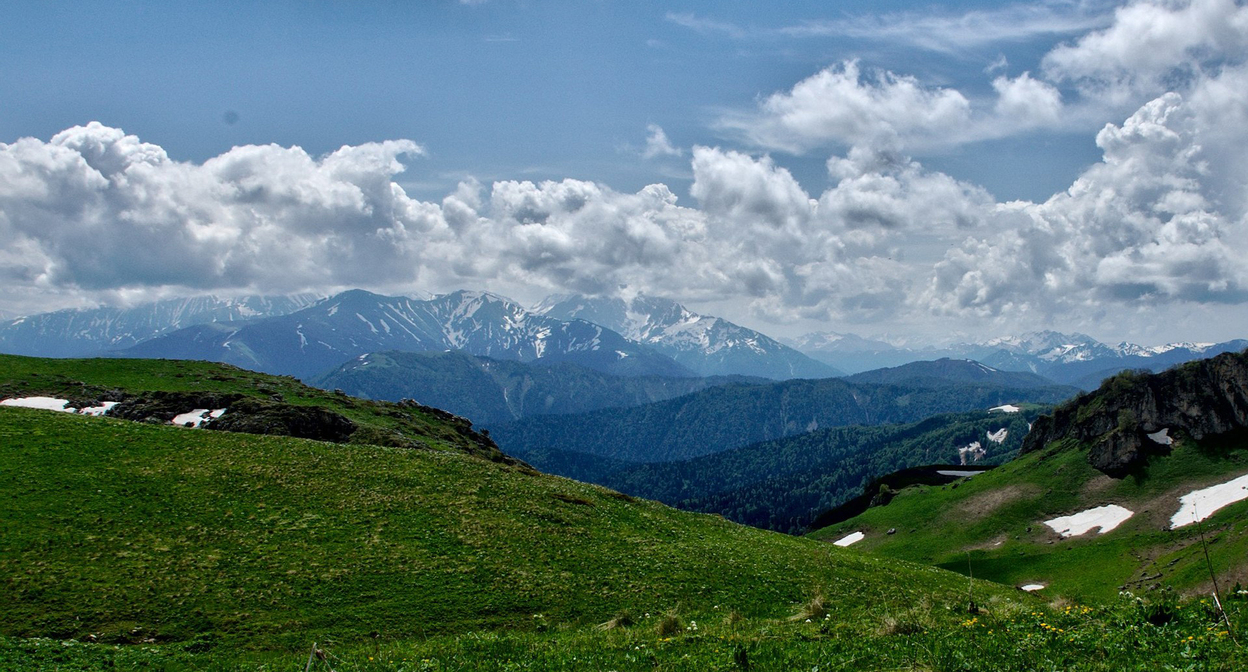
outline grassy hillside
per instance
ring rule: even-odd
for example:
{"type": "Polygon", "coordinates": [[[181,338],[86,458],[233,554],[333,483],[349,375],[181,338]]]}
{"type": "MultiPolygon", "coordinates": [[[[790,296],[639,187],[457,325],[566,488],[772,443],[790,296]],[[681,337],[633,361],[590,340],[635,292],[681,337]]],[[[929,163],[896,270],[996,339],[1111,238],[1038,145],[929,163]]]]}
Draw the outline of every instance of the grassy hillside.
{"type": "Polygon", "coordinates": [[[440,450],[460,450],[495,460],[507,459],[466,421],[433,408],[367,401],[306,386],[291,377],[255,373],[226,364],[182,360],[52,359],[0,355],[0,399],[40,395],[94,403],[104,399],[120,400],[141,395],[149,398],[164,395],[213,395],[246,398],[253,405],[267,406],[323,409],[351,420],[357,427],[348,440],[353,443],[419,447],[440,450]]]}
{"type": "MultiPolygon", "coordinates": [[[[862,558],[852,552],[738,526],[716,517],[683,513],[607,490],[481,459],[443,442],[440,450],[419,450],[206,431],[16,408],[0,408],[0,509],[7,528],[0,551],[7,603],[0,624],[6,635],[180,641],[211,633],[239,643],[281,643],[326,637],[357,638],[375,631],[388,638],[488,627],[531,627],[535,612],[559,623],[597,623],[618,612],[709,611],[716,605],[750,616],[783,615],[818,589],[842,598],[877,582],[880,570],[901,571],[927,592],[953,590],[950,577],[862,558]]],[[[307,402],[324,401],[364,421],[371,406],[310,390],[290,381],[203,364],[102,360],[74,363],[10,358],[4,389],[81,391],[96,386],[132,392],[149,389],[269,387],[307,402]],[[190,373],[218,372],[223,380],[194,380],[190,373]]],[[[429,417],[430,430],[443,421],[429,417]]]]}
{"type": "MultiPolygon", "coordinates": [[[[1161,665],[1235,669],[1246,661],[1196,608],[1163,627],[1151,625],[1147,605],[1121,601],[1070,611],[1007,588],[927,567],[740,526],[714,516],[688,513],[472,454],[470,442],[456,447],[457,428],[432,414],[418,449],[201,430],[0,406],[0,604],[0,669],[303,670],[313,641],[324,654],[312,657],[313,669],[358,670],[636,670],[924,668],[943,669],[1156,669],[1161,665]],[[981,609],[967,613],[968,588],[981,609]]],[[[23,361],[16,376],[0,377],[4,389],[67,385],[90,391],[95,386],[137,394],[149,385],[175,387],[197,383],[169,363],[130,361],[112,378],[94,362],[52,362],[23,361]]],[[[343,400],[337,407],[363,424],[389,408],[343,400]]],[[[238,388],[286,385],[281,379],[252,377],[213,382],[238,388]]]]}
{"type": "MultiPolygon", "coordinates": [[[[835,540],[855,531],[866,532],[866,538],[852,547],[873,554],[927,563],[966,573],[983,578],[1011,585],[1046,584],[1046,594],[1083,599],[1109,599],[1121,590],[1142,591],[1168,586],[1181,591],[1207,594],[1211,584],[1196,525],[1169,530],[1169,519],[1178,509],[1180,495],[1248,473],[1248,436],[1240,434],[1202,441],[1181,441],[1169,455],[1155,457],[1128,478],[1114,479],[1089,466],[1086,447],[1063,440],[986,473],[943,487],[905,488],[885,506],[872,508],[860,516],[812,533],[814,539],[835,540]],[[1109,503],[1125,507],[1136,514],[1111,532],[1062,538],[1042,522],[1109,503]]],[[[1224,589],[1238,582],[1248,585],[1248,501],[1222,508],[1203,524],[1214,569],[1224,589]]]]}

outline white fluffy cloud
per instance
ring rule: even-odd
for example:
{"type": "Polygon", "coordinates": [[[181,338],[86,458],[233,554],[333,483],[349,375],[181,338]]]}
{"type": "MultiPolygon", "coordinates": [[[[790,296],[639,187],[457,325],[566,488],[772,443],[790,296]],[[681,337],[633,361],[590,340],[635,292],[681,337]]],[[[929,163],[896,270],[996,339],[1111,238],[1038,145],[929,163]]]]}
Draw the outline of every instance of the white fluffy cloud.
{"type": "Polygon", "coordinates": [[[1062,128],[1065,109],[1060,91],[1053,84],[1034,78],[1028,71],[1015,78],[1000,75],[991,82],[997,98],[977,102],[955,89],[923,85],[916,77],[885,71],[863,71],[857,61],[845,61],[799,82],[789,90],[770,94],[754,112],[725,114],[718,122],[721,129],[738,135],[758,146],[795,153],[828,146],[869,146],[873,148],[910,151],[947,147],[993,138],[1003,137],[1038,128],[1062,128]]]}
{"type": "Polygon", "coordinates": [[[297,147],[241,146],[199,164],[174,161],[161,148],[97,123],[66,130],[48,141],[26,138],[0,147],[0,234],[8,241],[0,258],[0,277],[15,291],[77,294],[98,299],[208,290],[273,292],[350,286],[446,289],[464,285],[600,293],[627,290],[710,299],[738,298],[755,302],[774,317],[825,316],[849,310],[875,310],[909,291],[898,248],[904,229],[924,235],[976,227],[986,194],[905,160],[863,150],[828,165],[835,186],[814,197],[770,157],[698,146],[692,156],[694,208],[681,206],[669,188],[657,183],[629,195],[589,181],[498,181],[488,188],[469,180],[438,203],[410,198],[393,180],[404,168],[401,157],[419,157],[421,147],[408,141],[367,144],[313,157],[297,147]]]}
{"type": "Polygon", "coordinates": [[[447,227],[437,209],[409,200],[390,178],[403,169],[397,157],[421,153],[417,144],[403,141],[347,147],[316,160],[297,148],[242,146],[199,165],[170,160],[162,148],[95,123],[63,131],[47,142],[28,138],[0,147],[0,233],[11,245],[29,251],[0,268],[7,278],[24,278],[40,286],[106,290],[132,286],[177,286],[195,289],[268,287],[278,291],[318,285],[371,283],[402,272],[408,264],[393,242],[417,232],[435,236],[447,227]]]}
{"type": "Polygon", "coordinates": [[[1042,64],[1047,77],[1057,81],[1071,81],[1088,94],[1107,98],[1115,102],[1130,102],[1138,94],[1154,95],[1199,74],[1202,70],[1225,60],[1241,62],[1248,47],[1248,9],[1233,0],[1145,0],[1131,3],[1116,10],[1113,24],[1107,28],[1087,34],[1071,44],[1059,46],[1046,55],[1042,64]]]}
{"type": "Polygon", "coordinates": [[[1248,300],[1248,219],[1244,207],[1248,183],[1243,178],[1243,149],[1248,146],[1248,125],[1243,124],[1248,88],[1227,87],[1222,76],[1243,82],[1244,72],[1230,71],[1199,86],[1189,100],[1171,91],[1145,104],[1121,125],[1108,125],[1096,136],[1104,160],[1088,169],[1069,189],[1041,204],[1016,203],[997,208],[998,234],[970,239],[937,264],[925,302],[949,312],[988,315],[1022,315],[1035,310],[1047,314],[1108,304],[1241,303],[1248,300]]]}
{"type": "Polygon", "coordinates": [[[970,102],[956,90],[925,87],[915,78],[883,71],[864,74],[855,59],[825,69],[799,82],[790,91],[774,93],[762,101],[756,114],[731,115],[720,122],[723,127],[741,132],[751,141],[762,146],[798,152],[830,143],[853,144],[884,144],[926,142],[943,133],[960,131],[970,122],[970,102]]]}

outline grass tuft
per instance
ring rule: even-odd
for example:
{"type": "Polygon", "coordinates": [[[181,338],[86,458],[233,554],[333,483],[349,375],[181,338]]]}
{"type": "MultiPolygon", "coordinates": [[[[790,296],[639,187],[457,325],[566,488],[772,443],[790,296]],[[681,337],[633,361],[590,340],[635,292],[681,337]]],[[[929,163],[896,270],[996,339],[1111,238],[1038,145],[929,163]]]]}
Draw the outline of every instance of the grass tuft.
{"type": "Polygon", "coordinates": [[[660,637],[672,637],[682,632],[684,626],[681,620],[674,611],[666,613],[662,616],[656,625],[655,633],[660,637]]]}
{"type": "Polygon", "coordinates": [[[822,619],[828,615],[828,606],[827,601],[821,589],[805,604],[801,608],[798,613],[791,617],[790,620],[797,621],[804,621],[809,620],[814,621],[822,619]]]}
{"type": "Polygon", "coordinates": [[[635,621],[631,614],[626,610],[618,613],[606,622],[602,623],[596,627],[600,630],[614,630],[626,628],[634,625],[635,621]]]}

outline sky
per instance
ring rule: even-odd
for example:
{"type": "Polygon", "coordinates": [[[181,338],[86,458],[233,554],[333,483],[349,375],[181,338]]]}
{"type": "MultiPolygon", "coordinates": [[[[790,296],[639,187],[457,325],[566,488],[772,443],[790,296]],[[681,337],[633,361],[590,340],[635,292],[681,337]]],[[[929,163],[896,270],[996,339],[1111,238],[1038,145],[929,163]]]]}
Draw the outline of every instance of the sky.
{"type": "Polygon", "coordinates": [[[1051,0],[1039,2],[699,2],[494,0],[395,2],[0,2],[0,313],[12,315],[197,294],[330,292],[355,286],[395,295],[483,288],[532,304],[551,293],[666,296],[776,336],[833,330],[921,343],[993,337],[1041,329],[1084,332],[1107,342],[1217,341],[1248,336],[1248,9],[1233,0],[1051,0]]]}

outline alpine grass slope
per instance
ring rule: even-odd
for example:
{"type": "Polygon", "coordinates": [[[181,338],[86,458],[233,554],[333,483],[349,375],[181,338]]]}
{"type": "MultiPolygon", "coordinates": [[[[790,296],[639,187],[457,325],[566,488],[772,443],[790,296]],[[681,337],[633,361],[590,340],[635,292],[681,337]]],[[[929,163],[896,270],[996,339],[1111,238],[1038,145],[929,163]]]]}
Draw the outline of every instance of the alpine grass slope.
{"type": "Polygon", "coordinates": [[[860,530],[866,537],[853,547],[878,555],[929,563],[1011,585],[1043,586],[1043,594],[1074,599],[1111,599],[1121,591],[1157,596],[1173,592],[1209,596],[1216,577],[1224,597],[1238,595],[1237,584],[1248,586],[1248,502],[1234,497],[1193,497],[1194,493],[1248,475],[1248,353],[1227,354],[1153,375],[1126,372],[1106,382],[1099,390],[1072,400],[1036,422],[1022,449],[1023,456],[987,473],[944,486],[905,488],[885,505],[871,508],[861,515],[813,533],[814,538],[832,540],[860,530]],[[1201,523],[1177,519],[1194,501],[1201,523]],[[1077,528],[1065,536],[1060,532],[1074,522],[1077,528]]]}

